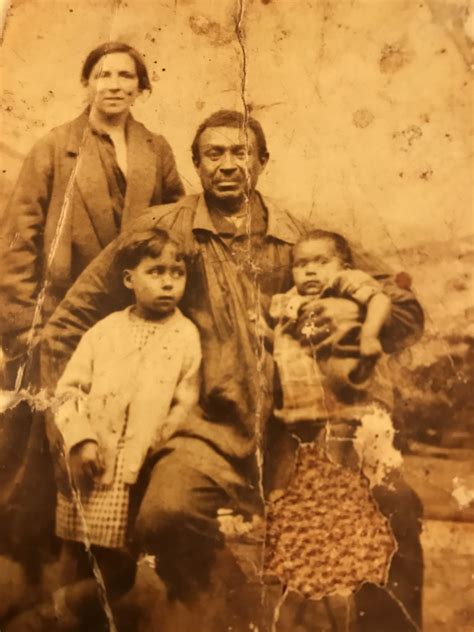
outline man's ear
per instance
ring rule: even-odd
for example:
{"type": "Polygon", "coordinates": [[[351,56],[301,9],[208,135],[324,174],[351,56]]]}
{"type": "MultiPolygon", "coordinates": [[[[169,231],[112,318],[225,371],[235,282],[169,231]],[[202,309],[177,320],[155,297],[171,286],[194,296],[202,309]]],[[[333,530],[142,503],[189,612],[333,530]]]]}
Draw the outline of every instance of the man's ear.
{"type": "Polygon", "coordinates": [[[260,169],[260,173],[262,173],[266,167],[270,157],[268,153],[265,155],[267,156],[259,157],[260,169]]]}
{"type": "Polygon", "coordinates": [[[123,280],[124,286],[128,289],[132,290],[133,288],[133,284],[131,276],[131,271],[127,269],[125,269],[123,273],[123,280]]]}

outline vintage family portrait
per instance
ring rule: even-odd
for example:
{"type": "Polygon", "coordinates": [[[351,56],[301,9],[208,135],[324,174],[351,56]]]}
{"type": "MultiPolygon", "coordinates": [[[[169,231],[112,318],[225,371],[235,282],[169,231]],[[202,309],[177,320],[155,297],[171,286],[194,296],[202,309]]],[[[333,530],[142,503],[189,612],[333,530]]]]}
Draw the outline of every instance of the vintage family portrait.
{"type": "Polygon", "coordinates": [[[474,66],[474,6],[467,0],[47,0],[11,0],[3,8],[2,54],[0,260],[0,630],[7,632],[468,632],[474,620],[474,411],[472,70],[474,66]]]}

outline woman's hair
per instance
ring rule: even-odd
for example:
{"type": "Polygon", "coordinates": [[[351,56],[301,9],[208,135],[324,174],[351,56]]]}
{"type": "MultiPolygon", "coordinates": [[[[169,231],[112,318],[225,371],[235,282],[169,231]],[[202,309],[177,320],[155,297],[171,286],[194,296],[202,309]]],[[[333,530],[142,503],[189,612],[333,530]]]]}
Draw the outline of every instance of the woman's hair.
{"type": "Polygon", "coordinates": [[[159,257],[167,244],[173,244],[176,248],[176,259],[183,262],[186,259],[183,247],[165,230],[160,228],[156,228],[149,231],[125,233],[122,237],[118,249],[115,254],[115,262],[118,269],[122,272],[128,269],[132,270],[138,266],[141,260],[145,257],[159,257]]]}
{"type": "Polygon", "coordinates": [[[350,247],[346,239],[337,233],[320,229],[316,229],[309,232],[302,237],[296,245],[313,240],[326,240],[331,242],[334,246],[335,250],[341,261],[349,267],[353,267],[353,259],[350,247]]]}
{"type": "Polygon", "coordinates": [[[191,146],[192,158],[195,165],[199,165],[200,161],[199,144],[200,137],[207,128],[216,127],[230,127],[243,129],[247,126],[254,132],[257,144],[258,156],[261,162],[267,160],[269,156],[266,139],[261,125],[257,120],[250,116],[246,117],[241,112],[230,110],[221,110],[212,114],[200,124],[197,130],[191,146]]]}
{"type": "Polygon", "coordinates": [[[92,70],[98,61],[103,57],[109,54],[116,53],[126,53],[132,58],[135,64],[138,81],[139,91],[152,90],[148,72],[144,61],[141,55],[136,49],[125,43],[121,42],[106,42],[92,50],[88,55],[83,65],[81,73],[81,79],[82,83],[87,84],[90,78],[92,70]]]}

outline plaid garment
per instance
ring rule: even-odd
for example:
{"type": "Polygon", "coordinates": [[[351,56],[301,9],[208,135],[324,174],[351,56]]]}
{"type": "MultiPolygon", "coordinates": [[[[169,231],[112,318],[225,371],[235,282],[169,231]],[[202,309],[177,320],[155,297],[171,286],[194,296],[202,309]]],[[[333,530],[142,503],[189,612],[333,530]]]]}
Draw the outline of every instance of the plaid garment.
{"type": "MultiPolygon", "coordinates": [[[[296,331],[299,311],[302,305],[307,301],[308,297],[300,295],[295,286],[283,294],[275,294],[272,298],[270,309],[270,315],[277,323],[275,328],[273,357],[277,367],[282,397],[282,406],[274,410],[274,414],[285,423],[291,424],[301,421],[329,418],[336,408],[340,409],[340,404],[328,386],[326,378],[316,359],[317,345],[302,345],[296,331]]],[[[307,326],[311,326],[309,320],[307,326]]]]}
{"type": "MultiPolygon", "coordinates": [[[[282,397],[282,406],[274,410],[274,414],[285,423],[290,424],[308,420],[319,420],[342,416],[352,417],[365,408],[368,403],[376,401],[391,410],[393,404],[393,391],[386,357],[382,356],[377,362],[372,374],[363,385],[354,385],[349,378],[350,374],[359,364],[358,341],[361,325],[360,319],[348,320],[343,317],[334,320],[335,330],[327,339],[323,336],[318,343],[319,332],[325,329],[325,325],[319,326],[313,325],[310,314],[302,329],[298,330],[299,310],[309,298],[298,294],[294,286],[286,293],[273,295],[269,314],[277,323],[275,328],[273,357],[277,367],[282,397]],[[311,341],[303,345],[299,338],[307,336],[311,341]]],[[[376,281],[361,271],[349,269],[337,277],[337,291],[342,293],[357,295],[360,303],[368,302],[380,287],[376,281]],[[344,282],[344,293],[341,288],[344,282]]],[[[333,298],[336,289],[330,288],[319,297],[322,301],[341,300],[342,296],[333,298]]]]}
{"type": "Polygon", "coordinates": [[[123,440],[119,446],[114,478],[112,485],[95,485],[90,493],[81,495],[73,489],[71,499],[66,498],[62,493],[58,493],[56,513],[56,534],[63,539],[83,542],[109,548],[125,548],[128,527],[129,507],[129,495],[130,485],[123,482],[123,440]]]}
{"type": "Polygon", "coordinates": [[[324,388],[324,377],[313,355],[303,348],[298,340],[292,336],[281,331],[280,325],[275,329],[274,350],[274,359],[277,366],[280,382],[282,388],[283,406],[275,411],[275,415],[287,423],[292,423],[309,419],[319,419],[329,416],[328,406],[333,407],[333,399],[329,390],[324,388]]]}
{"type": "Polygon", "coordinates": [[[310,420],[328,420],[334,418],[351,418],[365,411],[368,404],[376,402],[391,411],[393,405],[393,388],[386,355],[379,359],[366,388],[356,392],[358,397],[347,397],[334,388],[329,370],[340,373],[342,383],[345,375],[356,366],[357,359],[331,356],[323,369],[316,358],[316,350],[309,345],[303,346],[295,337],[284,331],[280,324],[276,326],[274,340],[274,358],[280,382],[283,405],[273,411],[275,416],[287,424],[310,420]]]}

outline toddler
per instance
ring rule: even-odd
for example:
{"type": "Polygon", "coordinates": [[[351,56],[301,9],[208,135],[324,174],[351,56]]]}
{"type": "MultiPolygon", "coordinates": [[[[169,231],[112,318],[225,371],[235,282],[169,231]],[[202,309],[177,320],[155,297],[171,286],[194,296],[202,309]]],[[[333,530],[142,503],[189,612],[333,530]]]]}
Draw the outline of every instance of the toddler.
{"type": "Polygon", "coordinates": [[[387,411],[390,406],[391,386],[380,370],[382,348],[379,337],[390,312],[391,302],[375,279],[353,266],[351,251],[346,241],[336,233],[319,230],[308,234],[294,247],[292,267],[295,286],[286,293],[273,296],[270,314],[276,321],[274,340],[274,355],[281,388],[275,395],[275,415],[281,423],[274,423],[273,448],[278,459],[271,477],[267,523],[266,571],[269,575],[277,576],[288,588],[315,600],[344,594],[346,616],[356,593],[363,581],[383,585],[395,546],[388,522],[381,514],[372,497],[367,475],[372,464],[371,458],[377,462],[379,452],[367,450],[391,424],[387,411]],[[331,322],[318,308],[323,305],[330,306],[331,322]],[[310,572],[302,560],[312,560],[310,572]],[[360,427],[366,431],[362,438],[358,433],[360,427]]]}
{"type": "Polygon", "coordinates": [[[282,391],[283,405],[276,413],[286,424],[328,416],[328,407],[355,403],[368,397],[367,391],[375,365],[382,352],[379,334],[390,313],[391,301],[374,278],[362,271],[353,268],[351,251],[345,239],[336,233],[319,230],[310,233],[294,246],[292,264],[294,287],[284,294],[278,294],[273,297],[269,314],[276,321],[274,351],[282,391]],[[335,331],[331,332],[327,323],[320,327],[317,306],[324,303],[333,303],[335,331]],[[348,300],[355,304],[355,317],[347,317],[347,309],[341,309],[341,317],[337,319],[337,307],[344,307],[341,302],[348,300]]]}

